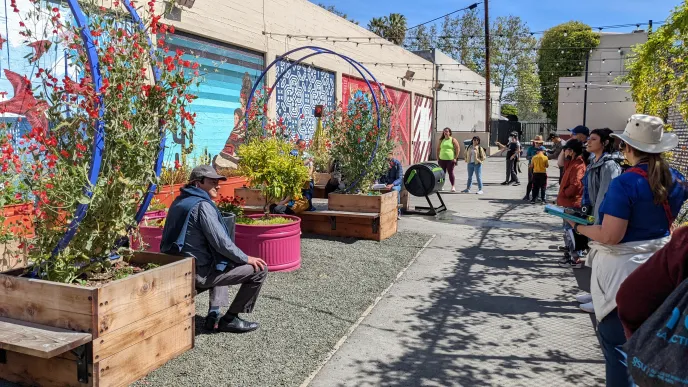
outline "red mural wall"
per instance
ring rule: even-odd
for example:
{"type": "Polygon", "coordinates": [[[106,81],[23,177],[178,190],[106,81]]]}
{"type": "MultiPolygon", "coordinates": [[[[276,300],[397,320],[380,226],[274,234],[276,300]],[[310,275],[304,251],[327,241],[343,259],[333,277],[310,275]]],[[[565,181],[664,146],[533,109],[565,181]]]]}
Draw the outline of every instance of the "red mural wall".
{"type": "Polygon", "coordinates": [[[430,155],[432,136],[432,125],[433,113],[432,108],[433,102],[432,98],[416,94],[414,97],[414,116],[413,121],[414,123],[412,141],[413,146],[412,159],[413,164],[417,163],[427,161],[430,155]]]}
{"type": "MultiPolygon", "coordinates": [[[[392,124],[393,138],[400,143],[395,150],[395,157],[401,161],[405,166],[411,164],[411,132],[410,128],[411,110],[411,102],[410,93],[403,91],[383,86],[388,97],[394,109],[392,120],[392,124]]],[[[369,89],[364,80],[344,75],[342,78],[342,100],[344,108],[346,108],[353,95],[358,91],[369,93],[369,89]]],[[[376,84],[371,82],[371,85],[376,89],[376,84]]]]}

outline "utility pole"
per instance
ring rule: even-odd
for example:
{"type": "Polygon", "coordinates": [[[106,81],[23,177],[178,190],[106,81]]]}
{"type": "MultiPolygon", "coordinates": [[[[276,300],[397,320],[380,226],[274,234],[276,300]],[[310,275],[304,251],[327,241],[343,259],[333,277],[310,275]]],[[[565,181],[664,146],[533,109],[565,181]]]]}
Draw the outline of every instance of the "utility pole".
{"type": "Polygon", "coordinates": [[[485,132],[490,133],[491,126],[491,103],[490,58],[490,45],[489,22],[489,9],[488,0],[484,0],[485,16],[484,14],[485,32],[485,80],[486,84],[485,91],[486,96],[485,105],[485,132]]]}
{"type": "Polygon", "coordinates": [[[588,83],[589,77],[588,79],[589,71],[589,61],[590,53],[588,50],[586,53],[586,58],[584,78],[584,99],[583,104],[584,102],[583,111],[583,121],[582,125],[586,127],[587,111],[587,107],[588,87],[588,83]]]}

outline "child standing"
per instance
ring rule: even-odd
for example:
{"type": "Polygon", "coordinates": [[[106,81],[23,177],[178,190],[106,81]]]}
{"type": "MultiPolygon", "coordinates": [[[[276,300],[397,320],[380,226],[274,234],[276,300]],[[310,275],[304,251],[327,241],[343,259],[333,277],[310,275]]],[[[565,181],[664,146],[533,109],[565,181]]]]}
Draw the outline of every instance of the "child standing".
{"type": "Polygon", "coordinates": [[[545,154],[546,150],[545,146],[539,146],[535,156],[533,156],[530,167],[532,169],[533,179],[533,186],[531,203],[534,204],[539,192],[541,202],[545,203],[545,195],[547,180],[547,168],[549,167],[548,158],[545,154]]]}

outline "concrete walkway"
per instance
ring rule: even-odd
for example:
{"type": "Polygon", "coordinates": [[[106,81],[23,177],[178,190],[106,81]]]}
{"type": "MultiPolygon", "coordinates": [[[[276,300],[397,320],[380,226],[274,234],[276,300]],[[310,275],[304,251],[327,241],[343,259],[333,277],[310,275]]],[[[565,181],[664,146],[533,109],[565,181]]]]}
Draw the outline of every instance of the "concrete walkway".
{"type": "MultiPolygon", "coordinates": [[[[562,268],[557,265],[560,254],[552,249],[561,242],[561,221],[544,214],[542,205],[532,205],[521,200],[525,192],[525,183],[519,187],[504,187],[499,184],[504,180],[505,158],[490,158],[484,167],[485,194],[443,194],[449,211],[438,217],[409,216],[403,217],[399,228],[436,234],[436,238],[383,298],[311,382],[310,386],[518,386],[539,387],[604,385],[604,363],[594,332],[591,316],[579,311],[572,297],[581,291],[575,277],[589,281],[589,272],[562,268]]],[[[458,190],[465,188],[466,168],[463,162],[456,169],[458,190]]],[[[550,197],[556,194],[558,171],[554,167],[550,171],[550,197]]],[[[425,201],[414,197],[414,205],[425,201]]]]}

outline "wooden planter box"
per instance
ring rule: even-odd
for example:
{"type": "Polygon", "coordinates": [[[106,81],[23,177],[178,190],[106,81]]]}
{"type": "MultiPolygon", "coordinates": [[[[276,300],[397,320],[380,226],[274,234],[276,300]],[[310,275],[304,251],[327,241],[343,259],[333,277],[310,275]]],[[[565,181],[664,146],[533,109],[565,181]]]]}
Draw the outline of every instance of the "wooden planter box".
{"type": "Polygon", "coordinates": [[[260,190],[246,187],[241,187],[243,188],[238,188],[234,190],[235,196],[244,199],[246,206],[258,206],[263,207],[265,203],[265,200],[262,195],[260,190]]]}
{"type": "Polygon", "coordinates": [[[0,317],[91,334],[93,340],[84,346],[88,380],[85,384],[77,380],[77,357],[69,351],[51,358],[43,358],[6,350],[4,362],[0,360],[0,378],[17,383],[35,386],[126,386],[156,369],[171,359],[192,348],[194,344],[194,322],[195,268],[193,259],[150,253],[137,253],[131,261],[143,264],[155,263],[163,266],[111,282],[100,288],[91,288],[14,276],[9,273],[0,274],[0,317]]]}
{"type": "MultiPolygon", "coordinates": [[[[169,208],[174,200],[179,194],[181,189],[186,184],[176,184],[174,185],[161,186],[154,197],[168,208],[169,208]]],[[[231,177],[225,181],[221,181],[219,185],[219,195],[227,197],[235,196],[235,190],[246,184],[246,179],[242,177],[231,177]]]]}
{"type": "Polygon", "coordinates": [[[323,186],[326,185],[331,178],[331,174],[327,173],[315,172],[313,176],[314,184],[315,186],[319,185],[323,186]]]}
{"type": "Polygon", "coordinates": [[[302,219],[302,231],[316,234],[343,237],[353,237],[379,241],[389,238],[397,232],[397,192],[393,191],[380,195],[364,195],[330,194],[328,200],[328,211],[322,212],[305,212],[299,215],[302,219]]]}

